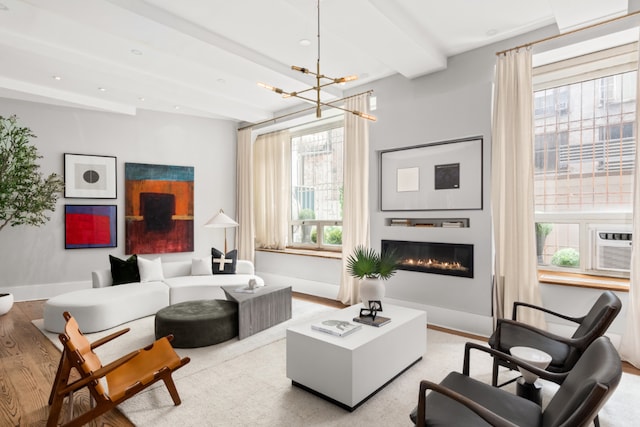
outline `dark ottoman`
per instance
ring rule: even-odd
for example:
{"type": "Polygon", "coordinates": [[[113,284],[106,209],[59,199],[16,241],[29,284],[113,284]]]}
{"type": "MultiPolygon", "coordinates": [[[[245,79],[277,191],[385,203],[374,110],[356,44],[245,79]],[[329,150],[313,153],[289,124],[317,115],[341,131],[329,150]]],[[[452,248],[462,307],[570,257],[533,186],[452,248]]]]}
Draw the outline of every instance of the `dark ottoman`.
{"type": "Polygon", "coordinates": [[[197,300],[184,302],[166,307],[156,313],[155,322],[155,335],[157,339],[170,334],[174,335],[172,346],[178,348],[190,348],[207,346],[226,341],[238,335],[238,306],[236,302],[221,300],[197,300]]]}

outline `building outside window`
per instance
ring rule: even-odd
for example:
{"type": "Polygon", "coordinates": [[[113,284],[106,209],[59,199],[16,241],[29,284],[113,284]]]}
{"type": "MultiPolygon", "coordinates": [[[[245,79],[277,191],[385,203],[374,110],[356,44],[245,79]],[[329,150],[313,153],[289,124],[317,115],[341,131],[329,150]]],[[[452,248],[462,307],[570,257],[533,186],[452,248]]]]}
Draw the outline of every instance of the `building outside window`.
{"type": "Polygon", "coordinates": [[[343,146],[344,128],[341,121],[310,129],[292,132],[291,143],[291,211],[289,241],[289,247],[307,248],[340,251],[342,243],[343,170],[343,146]]]}
{"type": "Polygon", "coordinates": [[[555,86],[553,80],[537,85],[534,77],[534,154],[535,170],[534,174],[537,248],[539,268],[609,276],[628,277],[631,249],[631,218],[634,165],[636,145],[636,71],[620,71],[619,67],[586,79],[583,68],[571,63],[564,68],[566,75],[574,71],[575,77],[555,86]]]}

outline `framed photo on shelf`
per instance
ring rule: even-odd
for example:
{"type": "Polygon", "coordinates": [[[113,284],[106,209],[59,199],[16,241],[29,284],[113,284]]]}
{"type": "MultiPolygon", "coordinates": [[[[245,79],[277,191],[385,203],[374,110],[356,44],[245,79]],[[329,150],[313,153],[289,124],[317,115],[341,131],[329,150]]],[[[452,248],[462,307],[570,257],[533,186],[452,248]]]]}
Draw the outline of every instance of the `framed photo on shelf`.
{"type": "Polygon", "coordinates": [[[114,199],[117,197],[116,178],[116,157],[108,156],[74,154],[64,153],[64,177],[65,183],[64,198],[89,198],[114,199]]]}
{"type": "Polygon", "coordinates": [[[65,249],[96,248],[117,247],[117,205],[65,205],[65,249]]]}
{"type": "Polygon", "coordinates": [[[440,142],[404,148],[382,151],[380,155],[380,206],[382,211],[470,210],[481,210],[483,206],[483,139],[478,137],[440,142]]]}

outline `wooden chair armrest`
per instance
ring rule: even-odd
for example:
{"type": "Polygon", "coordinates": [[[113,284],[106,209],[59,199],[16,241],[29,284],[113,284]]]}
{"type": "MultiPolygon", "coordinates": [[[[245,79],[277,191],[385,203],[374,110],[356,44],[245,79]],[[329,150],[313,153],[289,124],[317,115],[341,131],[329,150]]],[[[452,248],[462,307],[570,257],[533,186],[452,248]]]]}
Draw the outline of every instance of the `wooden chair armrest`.
{"type": "Polygon", "coordinates": [[[92,350],[118,337],[130,331],[130,328],[126,328],[99,339],[91,343],[91,348],[92,350]]]}
{"type": "Polygon", "coordinates": [[[526,329],[532,332],[545,337],[565,344],[574,347],[578,347],[582,340],[582,338],[578,339],[574,339],[569,337],[559,335],[543,330],[531,325],[514,320],[501,318],[502,319],[498,319],[496,330],[497,334],[497,342],[499,342],[500,334],[500,329],[503,324],[508,324],[515,327],[526,329]]]}
{"type": "Polygon", "coordinates": [[[584,317],[573,317],[562,314],[545,308],[531,304],[523,302],[514,302],[513,307],[512,320],[517,320],[517,311],[518,307],[525,307],[533,309],[544,312],[563,319],[577,323],[581,323],[584,317]]]}
{"type": "Polygon", "coordinates": [[[509,354],[493,349],[484,345],[468,342],[465,345],[464,359],[463,364],[463,375],[470,376],[470,351],[473,349],[487,353],[494,357],[508,361],[529,371],[539,376],[540,378],[554,382],[558,384],[562,383],[568,374],[569,373],[556,373],[541,369],[521,359],[514,357],[509,354]]]}
{"type": "Polygon", "coordinates": [[[416,427],[425,427],[425,410],[426,390],[432,390],[458,402],[462,404],[471,410],[488,423],[497,427],[517,427],[515,424],[482,406],[476,402],[448,388],[426,380],[421,380],[420,386],[416,427]]]}

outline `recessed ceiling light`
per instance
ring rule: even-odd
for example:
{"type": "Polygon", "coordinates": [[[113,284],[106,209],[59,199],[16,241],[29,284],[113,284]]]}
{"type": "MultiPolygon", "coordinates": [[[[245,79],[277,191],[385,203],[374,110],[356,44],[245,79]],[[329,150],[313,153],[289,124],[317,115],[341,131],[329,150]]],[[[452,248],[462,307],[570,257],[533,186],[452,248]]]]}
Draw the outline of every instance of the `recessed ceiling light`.
{"type": "Polygon", "coordinates": [[[105,92],[106,90],[106,89],[102,87],[98,87],[98,90],[102,92],[105,92]]]}
{"type": "Polygon", "coordinates": [[[498,34],[498,30],[496,29],[489,29],[486,33],[487,36],[496,36],[494,35],[498,34]]]}
{"type": "Polygon", "coordinates": [[[305,46],[310,46],[311,44],[310,40],[306,39],[303,39],[299,40],[299,45],[302,46],[307,47],[305,46]]]}
{"type": "Polygon", "coordinates": [[[221,84],[221,85],[226,83],[226,80],[222,78],[219,78],[215,81],[217,81],[217,83],[221,84]]]}
{"type": "Polygon", "coordinates": [[[181,107],[177,105],[175,106],[174,107],[175,110],[179,110],[180,108],[181,107]]]}
{"type": "Polygon", "coordinates": [[[137,55],[139,56],[143,54],[143,52],[137,49],[131,49],[131,51],[130,51],[133,55],[137,55]]]}
{"type": "Polygon", "coordinates": [[[53,75],[52,78],[57,81],[58,81],[62,80],[61,76],[55,75],[53,75]]]}
{"type": "Polygon", "coordinates": [[[146,100],[145,99],[144,97],[139,97],[138,100],[142,102],[146,100]]]}

